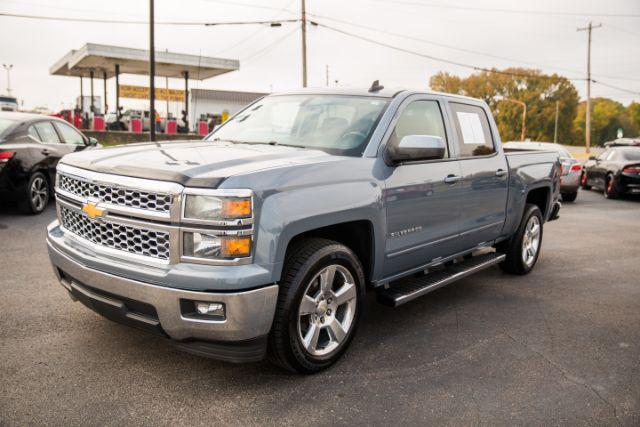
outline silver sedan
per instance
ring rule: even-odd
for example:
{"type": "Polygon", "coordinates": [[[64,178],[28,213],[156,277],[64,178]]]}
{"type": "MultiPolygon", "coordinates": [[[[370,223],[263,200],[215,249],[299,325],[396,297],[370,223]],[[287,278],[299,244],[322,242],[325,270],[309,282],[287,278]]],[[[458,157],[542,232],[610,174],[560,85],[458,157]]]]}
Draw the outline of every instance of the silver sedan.
{"type": "Polygon", "coordinates": [[[562,167],[561,184],[560,192],[562,196],[563,201],[568,202],[572,202],[576,200],[579,187],[582,168],[581,163],[570,154],[562,145],[553,143],[541,142],[528,142],[530,141],[520,142],[511,141],[504,143],[504,149],[515,150],[530,150],[553,151],[558,153],[562,167]]]}

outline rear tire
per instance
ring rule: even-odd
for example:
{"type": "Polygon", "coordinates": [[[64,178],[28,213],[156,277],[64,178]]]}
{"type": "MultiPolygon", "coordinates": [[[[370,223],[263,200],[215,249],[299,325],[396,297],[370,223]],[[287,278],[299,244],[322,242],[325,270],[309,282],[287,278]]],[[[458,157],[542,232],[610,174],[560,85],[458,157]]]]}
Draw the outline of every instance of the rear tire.
{"type": "Polygon", "coordinates": [[[34,172],[31,176],[20,198],[19,206],[21,211],[26,214],[41,214],[46,208],[50,199],[50,188],[49,183],[45,175],[41,172],[34,172]]]}
{"type": "Polygon", "coordinates": [[[587,184],[587,181],[588,177],[586,171],[583,171],[581,177],[581,187],[586,190],[590,190],[591,188],[591,186],[587,184]]]}
{"type": "Polygon", "coordinates": [[[510,274],[523,275],[528,274],[534,267],[538,259],[541,247],[543,230],[543,221],[542,214],[537,205],[531,204],[526,204],[522,220],[514,236],[509,240],[499,243],[496,247],[497,251],[506,254],[506,259],[500,264],[500,268],[505,272],[510,274]]]}
{"type": "Polygon", "coordinates": [[[279,286],[279,295],[273,325],[269,336],[268,357],[271,362],[289,371],[308,374],[315,373],[327,368],[337,361],[346,350],[354,336],[363,311],[365,284],[363,269],[356,255],[347,247],[337,242],[325,239],[311,238],[299,241],[289,249],[279,286]]]}
{"type": "Polygon", "coordinates": [[[604,189],[603,195],[604,193],[605,198],[612,199],[616,199],[620,197],[620,195],[616,181],[615,177],[610,174],[606,177],[604,189]]]}
{"type": "Polygon", "coordinates": [[[574,202],[576,199],[578,194],[577,190],[576,192],[568,193],[563,193],[562,196],[562,200],[565,202],[574,202]]]}

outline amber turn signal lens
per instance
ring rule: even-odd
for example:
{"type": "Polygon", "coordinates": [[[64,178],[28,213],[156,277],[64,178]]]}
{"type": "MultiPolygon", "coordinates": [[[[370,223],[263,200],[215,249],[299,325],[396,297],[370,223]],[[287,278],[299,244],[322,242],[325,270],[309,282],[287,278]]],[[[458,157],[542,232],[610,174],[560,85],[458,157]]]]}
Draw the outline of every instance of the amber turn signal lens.
{"type": "Polygon", "coordinates": [[[224,199],[222,207],[222,216],[225,218],[242,218],[251,216],[251,199],[224,199]]]}
{"type": "Polygon", "coordinates": [[[228,238],[222,239],[221,244],[221,253],[223,257],[242,257],[249,256],[251,251],[251,237],[237,237],[235,238],[228,238]]]}

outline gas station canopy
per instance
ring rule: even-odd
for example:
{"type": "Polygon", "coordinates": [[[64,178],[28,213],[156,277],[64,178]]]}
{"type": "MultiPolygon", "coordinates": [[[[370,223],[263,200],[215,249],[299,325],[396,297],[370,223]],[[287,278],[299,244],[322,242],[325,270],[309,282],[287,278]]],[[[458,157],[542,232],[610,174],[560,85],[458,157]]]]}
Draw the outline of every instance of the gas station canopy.
{"type": "MultiPolygon", "coordinates": [[[[128,74],[149,75],[149,51],[147,50],[88,43],[78,50],[71,50],[50,68],[50,74],[55,75],[83,77],[90,77],[92,70],[96,76],[109,78],[115,76],[117,64],[120,74],[128,74]]],[[[186,73],[189,79],[202,80],[239,69],[239,60],[217,58],[161,51],[155,51],[156,66],[155,71],[157,77],[184,78],[186,73]]]]}

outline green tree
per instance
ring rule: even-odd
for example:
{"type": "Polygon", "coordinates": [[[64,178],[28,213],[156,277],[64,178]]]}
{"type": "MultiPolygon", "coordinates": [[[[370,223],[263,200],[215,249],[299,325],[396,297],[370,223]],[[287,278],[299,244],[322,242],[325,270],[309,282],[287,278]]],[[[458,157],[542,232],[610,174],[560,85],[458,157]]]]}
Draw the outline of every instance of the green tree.
{"type": "Polygon", "coordinates": [[[625,112],[625,123],[627,133],[626,136],[633,137],[640,137],[640,103],[636,102],[632,102],[626,107],[625,112]]]}
{"type": "Polygon", "coordinates": [[[527,106],[526,137],[536,141],[553,141],[554,133],[556,100],[559,104],[558,142],[567,144],[572,142],[574,135],[573,125],[579,100],[577,90],[569,80],[556,74],[549,75],[537,70],[518,68],[509,68],[498,72],[484,71],[462,78],[441,72],[431,77],[430,86],[433,90],[464,95],[483,99],[492,109],[503,141],[520,139],[522,112],[522,105],[499,98],[515,99],[524,102],[527,106]]]}
{"type": "MultiPolygon", "coordinates": [[[[592,103],[591,126],[591,141],[592,145],[601,145],[608,141],[616,139],[618,129],[622,128],[625,135],[630,136],[633,130],[630,124],[625,124],[625,107],[620,103],[607,98],[593,98],[592,103]]],[[[578,109],[578,113],[574,121],[575,139],[579,141],[584,141],[586,117],[586,102],[580,102],[578,109]]]]}

